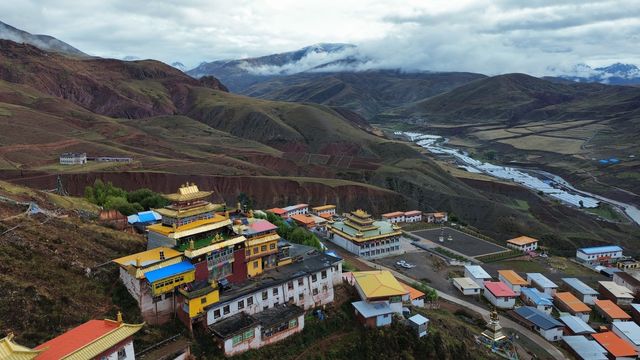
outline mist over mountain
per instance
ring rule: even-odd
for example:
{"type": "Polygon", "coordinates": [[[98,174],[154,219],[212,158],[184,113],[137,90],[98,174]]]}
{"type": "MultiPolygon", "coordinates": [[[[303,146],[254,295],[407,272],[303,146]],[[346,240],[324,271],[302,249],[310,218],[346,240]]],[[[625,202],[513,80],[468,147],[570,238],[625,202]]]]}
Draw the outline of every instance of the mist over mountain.
{"type": "Polygon", "coordinates": [[[558,78],[569,80],[576,82],[589,83],[599,83],[615,85],[636,85],[640,84],[640,68],[632,64],[615,63],[608,66],[593,68],[585,64],[578,64],[564,74],[559,75],[558,78]]]}
{"type": "Polygon", "coordinates": [[[43,50],[77,56],[88,56],[87,54],[60,40],[48,35],[39,35],[30,33],[19,29],[0,21],[0,39],[10,40],[19,43],[25,43],[39,48],[43,50]]]}

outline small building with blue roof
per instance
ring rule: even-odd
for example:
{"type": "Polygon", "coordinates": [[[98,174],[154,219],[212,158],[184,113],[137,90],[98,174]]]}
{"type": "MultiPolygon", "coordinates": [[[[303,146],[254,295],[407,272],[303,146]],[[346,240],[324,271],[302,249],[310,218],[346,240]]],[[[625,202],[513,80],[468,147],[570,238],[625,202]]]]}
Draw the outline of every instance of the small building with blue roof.
{"type": "Polygon", "coordinates": [[[614,263],[623,257],[623,250],[620,246],[614,245],[608,245],[606,246],[602,246],[581,248],[576,251],[576,259],[581,262],[591,265],[606,265],[614,263]]]}
{"type": "Polygon", "coordinates": [[[586,304],[590,305],[594,305],[594,301],[598,298],[599,293],[594,289],[590,287],[580,280],[576,278],[562,278],[562,280],[566,286],[567,290],[575,296],[581,301],[586,304]]]}
{"type": "Polygon", "coordinates": [[[531,285],[547,295],[552,296],[554,295],[558,287],[558,285],[540,273],[527,273],[527,280],[531,285]]]}
{"type": "Polygon", "coordinates": [[[184,261],[156,269],[145,273],[145,276],[150,285],[152,294],[154,296],[158,296],[170,291],[182,284],[190,283],[195,280],[195,267],[190,261],[184,261]]]}
{"type": "Polygon", "coordinates": [[[521,288],[521,298],[525,304],[531,305],[537,309],[546,313],[551,313],[553,306],[553,301],[551,296],[544,293],[535,288],[521,288]]]}
{"type": "Polygon", "coordinates": [[[537,332],[547,340],[550,341],[558,341],[562,339],[564,329],[564,325],[550,315],[533,307],[525,306],[513,310],[519,320],[533,330],[537,332]]]}

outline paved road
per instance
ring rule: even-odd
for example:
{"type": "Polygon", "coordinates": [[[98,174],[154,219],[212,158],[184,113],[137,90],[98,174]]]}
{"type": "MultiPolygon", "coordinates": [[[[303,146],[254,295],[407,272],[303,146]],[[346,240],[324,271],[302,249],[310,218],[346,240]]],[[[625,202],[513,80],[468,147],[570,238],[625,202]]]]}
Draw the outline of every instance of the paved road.
{"type": "MultiPolygon", "coordinates": [[[[547,352],[552,358],[559,360],[563,360],[567,358],[562,352],[552,345],[538,334],[503,316],[499,316],[502,327],[507,328],[514,329],[534,342],[547,352]]],[[[455,297],[436,289],[439,297],[444,300],[464,307],[481,315],[485,320],[489,321],[489,311],[486,309],[465,300],[455,297]]],[[[409,277],[394,270],[368,261],[358,257],[358,261],[372,268],[388,270],[392,272],[397,278],[409,284],[420,281],[409,277]]]]}

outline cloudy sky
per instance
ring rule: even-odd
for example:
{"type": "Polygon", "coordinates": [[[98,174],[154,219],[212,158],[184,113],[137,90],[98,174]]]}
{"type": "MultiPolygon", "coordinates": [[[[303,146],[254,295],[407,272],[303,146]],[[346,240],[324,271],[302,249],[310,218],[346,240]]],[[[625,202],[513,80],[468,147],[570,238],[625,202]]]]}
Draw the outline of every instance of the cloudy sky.
{"type": "Polygon", "coordinates": [[[567,69],[580,62],[596,66],[617,62],[640,63],[640,1],[636,0],[525,0],[408,0],[404,1],[372,0],[174,0],[137,1],[133,0],[78,1],[72,0],[22,0],[0,2],[0,20],[28,32],[52,35],[92,55],[120,58],[127,56],[156,59],[167,62],[181,61],[190,68],[203,61],[256,56],[291,50],[319,42],[338,42],[358,44],[361,53],[375,60],[380,66],[410,69],[471,71],[492,74],[511,72],[525,72],[538,75],[547,74],[553,69],[567,69]]]}

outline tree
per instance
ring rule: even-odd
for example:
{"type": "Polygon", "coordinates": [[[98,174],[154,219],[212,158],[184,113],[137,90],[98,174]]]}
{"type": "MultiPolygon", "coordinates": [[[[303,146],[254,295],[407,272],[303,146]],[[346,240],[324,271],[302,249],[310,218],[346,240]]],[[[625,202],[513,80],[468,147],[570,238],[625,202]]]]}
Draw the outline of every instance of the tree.
{"type": "Polygon", "coordinates": [[[113,196],[108,196],[104,204],[104,209],[113,209],[117,210],[124,215],[131,215],[144,210],[140,204],[135,203],[133,204],[129,203],[125,197],[113,196]]]}

